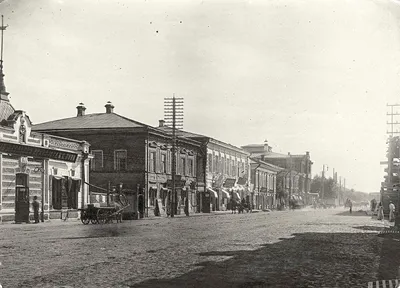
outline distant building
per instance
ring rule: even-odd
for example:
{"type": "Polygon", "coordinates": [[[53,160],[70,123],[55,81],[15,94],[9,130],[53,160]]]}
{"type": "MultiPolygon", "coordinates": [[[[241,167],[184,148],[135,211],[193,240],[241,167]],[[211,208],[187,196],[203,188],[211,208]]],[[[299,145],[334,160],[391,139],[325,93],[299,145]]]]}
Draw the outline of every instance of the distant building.
{"type": "MultiPolygon", "coordinates": [[[[123,183],[123,192],[129,195],[131,207],[125,211],[137,215],[138,209],[144,209],[146,216],[153,212],[157,202],[161,212],[165,211],[165,199],[167,195],[167,191],[171,189],[172,167],[171,137],[161,130],[125,117],[115,113],[113,104],[109,102],[105,105],[105,112],[101,113],[85,114],[86,108],[82,103],[77,106],[77,116],[43,123],[33,126],[35,131],[45,132],[54,135],[73,138],[88,141],[91,145],[91,152],[94,156],[90,168],[91,184],[105,189],[123,183]],[[143,195],[145,206],[140,208],[137,200],[139,195],[143,195]]],[[[184,199],[188,194],[193,213],[195,211],[197,195],[198,171],[203,171],[204,156],[200,153],[200,143],[192,139],[180,138],[177,143],[178,148],[176,152],[177,166],[177,204],[176,213],[183,211],[184,199]]],[[[92,193],[97,192],[95,188],[91,188],[92,193]]]]}
{"type": "Polygon", "coordinates": [[[282,154],[273,152],[271,146],[269,146],[267,141],[263,144],[252,144],[241,147],[250,153],[251,153],[251,157],[274,165],[284,169],[277,174],[277,178],[279,183],[279,189],[283,189],[288,196],[294,198],[303,202],[307,202],[307,195],[310,191],[310,187],[312,179],[311,170],[313,162],[311,161],[309,152],[301,155],[282,154]]]}
{"type": "Polygon", "coordinates": [[[275,208],[277,203],[276,202],[277,174],[284,169],[274,165],[273,165],[259,159],[251,158],[251,183],[253,194],[253,204],[256,209],[262,210],[275,208]]]}

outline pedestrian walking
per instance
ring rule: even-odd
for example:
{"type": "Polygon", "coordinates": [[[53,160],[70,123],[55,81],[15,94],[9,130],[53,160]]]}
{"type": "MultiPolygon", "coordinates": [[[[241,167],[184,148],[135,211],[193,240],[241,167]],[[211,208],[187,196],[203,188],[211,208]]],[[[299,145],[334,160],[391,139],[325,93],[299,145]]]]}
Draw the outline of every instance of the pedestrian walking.
{"type": "Polygon", "coordinates": [[[171,214],[171,209],[170,205],[171,207],[170,200],[170,191],[168,191],[167,194],[165,201],[165,205],[167,217],[169,217],[171,214]]]}
{"type": "Polygon", "coordinates": [[[350,213],[352,213],[352,208],[353,204],[351,200],[349,198],[349,207],[350,211],[349,209],[350,213]]]}
{"type": "Polygon", "coordinates": [[[378,213],[377,220],[383,220],[384,218],[383,207],[382,202],[379,202],[378,207],[378,213]]]}
{"type": "Polygon", "coordinates": [[[39,223],[39,209],[40,205],[38,199],[37,201],[37,196],[34,196],[33,199],[32,205],[34,213],[34,220],[35,222],[33,223],[39,223]]]}
{"type": "Polygon", "coordinates": [[[394,218],[395,206],[392,201],[390,201],[389,208],[389,220],[390,222],[394,222],[394,218]]]}

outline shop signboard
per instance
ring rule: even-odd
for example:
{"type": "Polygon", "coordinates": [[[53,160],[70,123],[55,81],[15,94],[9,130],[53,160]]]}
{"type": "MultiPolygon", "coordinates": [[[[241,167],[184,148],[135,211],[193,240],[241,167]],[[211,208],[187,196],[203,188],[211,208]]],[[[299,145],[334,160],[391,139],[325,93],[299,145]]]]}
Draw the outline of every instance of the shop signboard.
{"type": "Polygon", "coordinates": [[[7,153],[20,155],[27,156],[34,156],[42,158],[46,158],[58,160],[62,160],[68,162],[75,162],[77,158],[78,154],[63,151],[59,151],[40,147],[36,147],[27,145],[10,143],[6,142],[0,142],[0,151],[7,153]]]}
{"type": "Polygon", "coordinates": [[[225,180],[223,187],[228,188],[233,188],[236,182],[236,179],[234,178],[229,178],[225,180]]]}
{"type": "MultiPolygon", "coordinates": [[[[175,188],[180,188],[185,187],[186,181],[187,180],[176,180],[175,183],[175,188]]],[[[172,188],[172,179],[168,179],[167,182],[167,186],[168,188],[172,188]]]]}

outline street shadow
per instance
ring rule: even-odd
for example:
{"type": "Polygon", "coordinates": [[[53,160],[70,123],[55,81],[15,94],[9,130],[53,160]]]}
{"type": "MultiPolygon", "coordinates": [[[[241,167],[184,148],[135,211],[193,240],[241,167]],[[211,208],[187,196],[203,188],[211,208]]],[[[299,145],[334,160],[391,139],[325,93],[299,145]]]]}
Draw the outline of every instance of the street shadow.
{"type": "Polygon", "coordinates": [[[381,232],[385,230],[385,227],[379,226],[357,226],[352,228],[363,230],[366,231],[370,231],[381,232]]]}
{"type": "Polygon", "coordinates": [[[397,270],[400,265],[400,244],[387,239],[378,238],[375,233],[303,233],[301,234],[293,234],[291,238],[284,238],[280,241],[272,244],[266,244],[255,250],[221,251],[213,251],[196,254],[205,260],[189,267],[181,267],[182,275],[168,279],[151,279],[147,281],[135,284],[134,278],[119,284],[131,287],[216,287],[220,288],[229,287],[366,287],[368,282],[380,279],[392,279],[397,277],[397,270]],[[215,258],[224,259],[220,261],[211,261],[215,258]]]}
{"type": "Polygon", "coordinates": [[[340,216],[358,216],[371,217],[371,215],[368,215],[366,211],[353,211],[351,214],[349,211],[346,211],[338,213],[335,215],[340,216]]]}

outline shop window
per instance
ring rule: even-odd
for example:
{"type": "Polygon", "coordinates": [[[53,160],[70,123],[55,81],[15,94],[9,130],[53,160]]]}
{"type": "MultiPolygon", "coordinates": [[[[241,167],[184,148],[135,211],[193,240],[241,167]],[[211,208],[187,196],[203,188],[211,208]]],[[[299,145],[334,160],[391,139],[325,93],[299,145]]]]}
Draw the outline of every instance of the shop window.
{"type": "Polygon", "coordinates": [[[92,153],[94,157],[95,158],[91,159],[91,167],[92,171],[98,171],[102,169],[103,167],[103,151],[101,150],[93,150],[92,153]]]}
{"type": "Polygon", "coordinates": [[[149,163],[149,172],[156,172],[156,152],[154,151],[152,152],[150,152],[149,163]]]}
{"type": "Polygon", "coordinates": [[[78,209],[78,192],[80,191],[81,181],[74,179],[70,177],[57,177],[51,176],[52,190],[52,201],[53,209],[60,210],[64,208],[73,209],[78,209]]]}
{"type": "Polygon", "coordinates": [[[149,205],[151,206],[155,206],[155,204],[157,200],[157,189],[153,187],[152,186],[149,190],[149,203],[150,201],[149,205]]]}
{"type": "Polygon", "coordinates": [[[161,187],[160,196],[162,201],[162,205],[165,206],[165,204],[166,198],[168,194],[168,190],[164,187],[162,189],[161,187]]]}
{"type": "Polygon", "coordinates": [[[127,151],[125,150],[115,150],[114,153],[114,167],[116,171],[126,171],[127,169],[127,151]]]}

